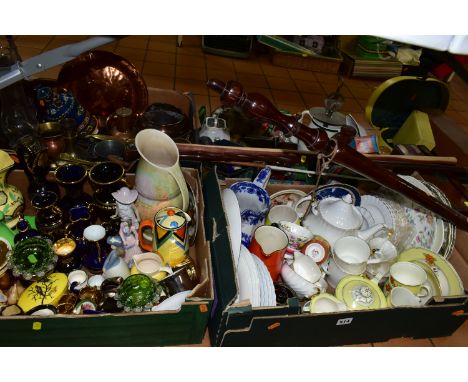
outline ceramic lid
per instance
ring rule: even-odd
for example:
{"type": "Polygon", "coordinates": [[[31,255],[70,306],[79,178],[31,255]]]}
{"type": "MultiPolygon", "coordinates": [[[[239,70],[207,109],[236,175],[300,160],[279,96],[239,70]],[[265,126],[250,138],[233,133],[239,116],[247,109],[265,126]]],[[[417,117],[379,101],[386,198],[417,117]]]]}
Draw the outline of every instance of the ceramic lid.
{"type": "Polygon", "coordinates": [[[357,208],[353,205],[353,201],[351,195],[347,194],[340,198],[331,197],[321,200],[318,205],[318,209],[321,216],[325,221],[334,227],[345,230],[358,229],[360,228],[363,222],[363,217],[357,208]]]}
{"type": "Polygon", "coordinates": [[[182,211],[176,208],[168,208],[158,212],[155,217],[155,220],[158,225],[166,229],[176,229],[182,227],[186,222],[186,217],[184,216],[182,211]]]}
{"type": "Polygon", "coordinates": [[[347,305],[350,310],[357,310],[378,309],[387,307],[387,300],[377,284],[361,276],[346,276],[338,283],[336,290],[336,297],[347,305]]]}

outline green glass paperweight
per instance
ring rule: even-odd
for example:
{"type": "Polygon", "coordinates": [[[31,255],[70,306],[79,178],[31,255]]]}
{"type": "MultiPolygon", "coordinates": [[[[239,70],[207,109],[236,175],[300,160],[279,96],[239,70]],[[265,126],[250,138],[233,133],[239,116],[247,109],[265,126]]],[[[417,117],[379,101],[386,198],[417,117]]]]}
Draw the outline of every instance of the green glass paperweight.
{"type": "Polygon", "coordinates": [[[159,302],[161,294],[163,290],[162,286],[158,283],[154,281],[149,277],[143,274],[136,274],[130,276],[121,284],[114,297],[117,301],[117,306],[124,309],[127,312],[135,312],[150,311],[153,306],[159,302]]]}

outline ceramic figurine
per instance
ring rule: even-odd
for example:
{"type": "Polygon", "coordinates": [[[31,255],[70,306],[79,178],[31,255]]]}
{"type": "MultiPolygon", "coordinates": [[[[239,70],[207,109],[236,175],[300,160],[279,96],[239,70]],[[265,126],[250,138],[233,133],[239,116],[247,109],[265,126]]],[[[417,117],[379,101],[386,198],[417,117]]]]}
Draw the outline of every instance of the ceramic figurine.
{"type": "Polygon", "coordinates": [[[40,235],[38,231],[35,229],[31,228],[31,227],[27,220],[20,218],[20,219],[17,225],[17,228],[19,232],[14,236],[14,243],[16,244],[21,241],[27,239],[31,237],[35,237],[40,235]]]}
{"type": "Polygon", "coordinates": [[[19,214],[23,208],[24,204],[24,200],[22,195],[18,188],[12,185],[5,183],[5,178],[8,170],[12,168],[15,163],[5,151],[0,150],[0,211],[4,214],[5,222],[9,228],[13,228],[17,223],[19,218],[19,214]]]}
{"type": "Polygon", "coordinates": [[[111,193],[116,202],[116,213],[122,221],[130,220],[133,227],[138,227],[140,222],[140,218],[139,213],[137,209],[134,204],[138,196],[138,191],[134,189],[132,191],[127,187],[121,187],[118,191],[111,193]]]}
{"type": "Polygon", "coordinates": [[[103,272],[102,276],[106,279],[116,277],[121,277],[124,279],[130,275],[129,267],[128,266],[124,259],[125,254],[124,245],[123,241],[121,237],[117,235],[118,236],[111,236],[107,237],[107,244],[111,246],[111,251],[107,257],[103,265],[103,272]]]}
{"type": "Polygon", "coordinates": [[[136,228],[132,225],[130,225],[128,221],[123,221],[121,224],[119,234],[123,242],[123,246],[125,251],[125,255],[124,259],[127,264],[130,264],[134,255],[140,254],[142,252],[139,246],[139,241],[138,232],[136,228]]]}

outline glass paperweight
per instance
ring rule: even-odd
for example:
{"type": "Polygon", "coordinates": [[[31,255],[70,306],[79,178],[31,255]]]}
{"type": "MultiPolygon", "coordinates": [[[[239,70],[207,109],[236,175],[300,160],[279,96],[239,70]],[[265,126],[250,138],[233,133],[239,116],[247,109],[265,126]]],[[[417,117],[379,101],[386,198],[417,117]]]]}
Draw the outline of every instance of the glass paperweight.
{"type": "Polygon", "coordinates": [[[150,311],[153,306],[159,302],[161,294],[163,290],[162,286],[144,274],[134,274],[125,279],[118,289],[114,297],[117,302],[117,306],[127,312],[137,312],[150,311]]]}
{"type": "Polygon", "coordinates": [[[8,257],[8,265],[15,277],[21,277],[27,280],[36,280],[44,276],[54,269],[57,258],[52,249],[51,242],[45,238],[39,237],[33,237],[20,241],[8,257]]]}

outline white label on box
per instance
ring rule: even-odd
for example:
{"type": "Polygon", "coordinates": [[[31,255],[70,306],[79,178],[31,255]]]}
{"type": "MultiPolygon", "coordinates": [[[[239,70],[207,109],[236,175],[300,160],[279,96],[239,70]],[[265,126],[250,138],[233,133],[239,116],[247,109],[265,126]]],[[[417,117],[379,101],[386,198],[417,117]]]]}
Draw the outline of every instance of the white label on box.
{"type": "Polygon", "coordinates": [[[351,323],[353,319],[351,316],[350,318],[346,318],[340,319],[338,320],[336,325],[346,325],[351,324],[351,323]]]}

